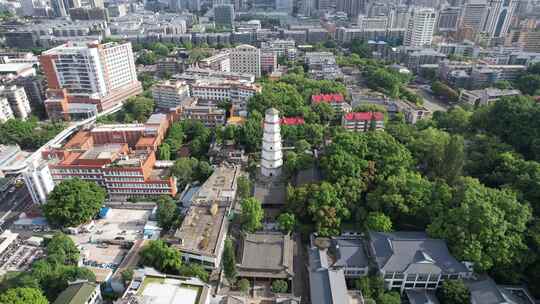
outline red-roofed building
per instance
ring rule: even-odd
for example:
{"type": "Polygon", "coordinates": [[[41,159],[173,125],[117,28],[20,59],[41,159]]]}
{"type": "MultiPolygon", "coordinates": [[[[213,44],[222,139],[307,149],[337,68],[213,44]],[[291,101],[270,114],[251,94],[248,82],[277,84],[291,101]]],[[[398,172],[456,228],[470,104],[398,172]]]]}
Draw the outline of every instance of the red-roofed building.
{"type": "Polygon", "coordinates": [[[380,112],[351,112],[343,115],[342,120],[342,126],[349,131],[364,132],[371,130],[384,130],[384,114],[380,112]]]}
{"type": "Polygon", "coordinates": [[[283,125],[301,125],[305,124],[305,122],[303,118],[301,117],[284,117],[280,120],[280,124],[283,125]]]}
{"type": "Polygon", "coordinates": [[[343,95],[339,94],[320,94],[318,95],[312,95],[311,99],[312,105],[317,104],[322,102],[330,104],[336,111],[343,112],[343,113],[350,112],[352,109],[350,105],[346,102],[345,101],[343,95]]]}

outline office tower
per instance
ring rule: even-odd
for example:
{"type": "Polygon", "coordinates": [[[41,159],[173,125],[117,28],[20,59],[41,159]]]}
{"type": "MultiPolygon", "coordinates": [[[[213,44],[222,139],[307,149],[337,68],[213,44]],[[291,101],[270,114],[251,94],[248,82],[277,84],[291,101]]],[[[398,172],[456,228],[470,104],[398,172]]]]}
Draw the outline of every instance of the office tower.
{"type": "Polygon", "coordinates": [[[465,5],[462,11],[461,22],[461,28],[470,28],[475,32],[479,32],[483,30],[483,27],[487,13],[487,5],[486,0],[469,0],[465,5]]]}
{"type": "Polygon", "coordinates": [[[137,77],[131,43],[118,44],[114,43],[100,44],[79,42],[81,43],[67,43],[43,52],[39,59],[48,83],[47,99],[45,105],[48,114],[55,118],[69,119],[75,117],[85,117],[115,107],[129,97],[142,93],[142,87],[137,77]]]}
{"type": "Polygon", "coordinates": [[[229,28],[234,28],[234,17],[235,19],[234,6],[231,4],[222,4],[214,6],[214,21],[216,26],[219,26],[229,28]]]}
{"type": "Polygon", "coordinates": [[[461,9],[458,7],[446,7],[439,12],[439,16],[437,24],[437,28],[439,32],[452,31],[456,31],[458,26],[461,12],[461,9]]]}
{"type": "Polygon", "coordinates": [[[394,29],[402,29],[407,28],[410,14],[410,10],[408,6],[400,5],[398,6],[393,6],[390,10],[388,17],[389,15],[389,28],[394,29]]]}
{"type": "Polygon", "coordinates": [[[23,87],[14,86],[7,86],[9,87],[0,86],[0,97],[7,99],[13,113],[16,117],[22,120],[26,120],[31,112],[30,104],[27,96],[23,87]]]}
{"type": "Polygon", "coordinates": [[[435,26],[436,18],[436,12],[432,9],[418,8],[412,10],[410,16],[407,29],[405,34],[404,45],[411,46],[423,46],[430,45],[432,41],[435,26]]]}
{"type": "Polygon", "coordinates": [[[260,51],[258,48],[248,45],[240,45],[231,50],[230,57],[230,66],[231,72],[240,73],[246,73],[254,75],[256,77],[261,77],[260,58],[260,51]]]}
{"type": "Polygon", "coordinates": [[[317,0],[318,2],[317,9],[318,7],[319,12],[326,12],[334,10],[336,7],[336,0],[317,0]]]}
{"type": "Polygon", "coordinates": [[[300,15],[307,16],[311,16],[314,11],[315,5],[315,0],[299,0],[298,2],[297,0],[298,10],[298,14],[300,15]]]}
{"type": "Polygon", "coordinates": [[[518,0],[488,0],[487,6],[488,10],[486,19],[483,31],[488,34],[489,38],[496,38],[504,36],[508,31],[511,21],[518,3],[518,0]]]}
{"type": "Polygon", "coordinates": [[[358,26],[363,30],[386,30],[387,28],[388,22],[388,18],[384,16],[378,17],[367,17],[363,15],[359,15],[358,18],[358,26]]]}
{"type": "Polygon", "coordinates": [[[293,0],[275,0],[275,8],[276,10],[281,12],[285,12],[289,14],[292,14],[293,10],[293,0]]]}
{"type": "Polygon", "coordinates": [[[21,11],[23,16],[33,16],[34,12],[34,1],[32,0],[22,0],[21,3],[21,11]]]}
{"type": "Polygon", "coordinates": [[[68,15],[67,8],[66,8],[64,0],[51,0],[51,5],[53,12],[56,17],[67,17],[68,15]]]}
{"type": "Polygon", "coordinates": [[[280,132],[280,126],[279,111],[274,108],[271,108],[265,111],[264,129],[262,141],[261,168],[261,174],[266,177],[276,177],[280,175],[283,163],[282,146],[280,132]]]}
{"type": "Polygon", "coordinates": [[[182,2],[181,0],[169,0],[169,9],[172,11],[178,12],[182,10],[183,9],[182,2]]]}
{"type": "Polygon", "coordinates": [[[349,18],[355,18],[359,15],[365,13],[365,9],[366,1],[364,0],[338,0],[337,2],[337,6],[336,10],[338,11],[345,12],[349,18]]]}
{"type": "Polygon", "coordinates": [[[370,4],[367,12],[369,17],[388,16],[390,8],[387,4],[375,2],[370,4]]]}

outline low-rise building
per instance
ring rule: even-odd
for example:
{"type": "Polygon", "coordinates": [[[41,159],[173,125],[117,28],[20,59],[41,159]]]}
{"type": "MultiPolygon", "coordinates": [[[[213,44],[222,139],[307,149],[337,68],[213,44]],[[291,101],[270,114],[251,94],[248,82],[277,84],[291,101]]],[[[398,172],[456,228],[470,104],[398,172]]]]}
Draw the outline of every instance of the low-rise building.
{"type": "Polygon", "coordinates": [[[245,234],[240,242],[239,253],[239,259],[237,263],[238,276],[244,278],[259,280],[269,280],[280,279],[287,280],[292,286],[292,279],[294,275],[293,258],[294,242],[289,235],[275,232],[259,232],[261,233],[245,234]]]}
{"type": "Polygon", "coordinates": [[[384,279],[386,289],[398,289],[402,292],[409,289],[427,289],[434,290],[439,287],[443,280],[448,279],[462,279],[469,278],[472,274],[472,270],[463,263],[456,260],[450,253],[444,240],[429,238],[426,233],[416,232],[395,232],[391,233],[369,232],[370,243],[369,248],[369,255],[374,258],[378,272],[384,279]]]}
{"type": "Polygon", "coordinates": [[[260,85],[238,80],[224,80],[209,78],[203,78],[190,84],[191,96],[204,100],[208,100],[216,102],[228,101],[232,103],[233,107],[233,113],[236,114],[246,110],[247,103],[249,99],[262,90],[260,85]]]}
{"type": "Polygon", "coordinates": [[[240,173],[239,167],[235,166],[231,167],[223,165],[216,168],[212,175],[205,182],[197,192],[195,196],[191,198],[191,204],[180,227],[176,231],[174,235],[169,240],[173,247],[179,250],[182,254],[182,258],[187,261],[195,261],[199,263],[204,267],[208,269],[214,269],[220,266],[225,240],[228,231],[229,223],[229,218],[233,200],[236,194],[236,181],[240,173]]]}
{"type": "Polygon", "coordinates": [[[222,52],[201,60],[197,63],[198,67],[204,69],[210,69],[215,71],[226,72],[231,72],[230,59],[230,51],[222,51],[222,52]]]}
{"type": "Polygon", "coordinates": [[[310,76],[315,79],[319,79],[334,80],[343,77],[343,73],[337,64],[334,54],[330,52],[309,52],[305,54],[305,62],[308,67],[310,76]]]}
{"type": "Polygon", "coordinates": [[[311,101],[312,105],[320,103],[327,103],[332,106],[336,112],[341,113],[346,113],[351,111],[352,109],[351,105],[346,102],[342,94],[321,94],[317,95],[312,95],[311,97],[311,101]]]}
{"type": "Polygon", "coordinates": [[[372,130],[384,130],[384,114],[380,112],[350,112],[342,115],[342,125],[345,129],[349,131],[362,132],[366,132],[372,130]]]}
{"type": "Polygon", "coordinates": [[[190,96],[189,86],[185,82],[179,81],[166,81],[161,83],[155,84],[152,88],[152,94],[157,108],[167,109],[176,107],[182,104],[185,100],[189,98],[190,96]]]}
{"type": "Polygon", "coordinates": [[[65,290],[60,293],[56,299],[53,304],[78,304],[82,303],[87,304],[98,304],[102,303],[102,300],[100,286],[101,285],[86,281],[84,282],[76,282],[69,285],[65,290]]]}
{"type": "Polygon", "coordinates": [[[7,120],[15,118],[15,117],[12,110],[7,98],[0,98],[0,123],[5,123],[7,120]]]}
{"type": "Polygon", "coordinates": [[[270,73],[277,69],[277,54],[271,51],[262,51],[261,54],[260,58],[261,72],[269,74],[270,73]]]}
{"type": "Polygon", "coordinates": [[[182,119],[201,121],[205,126],[213,128],[217,126],[221,126],[225,124],[226,120],[226,111],[216,106],[216,104],[193,98],[189,104],[184,105],[181,114],[182,119]]]}
{"type": "Polygon", "coordinates": [[[498,100],[503,97],[519,96],[522,93],[518,90],[508,89],[509,90],[504,90],[493,88],[485,88],[487,89],[473,90],[460,90],[459,102],[475,106],[484,105],[488,105],[498,100]]]}
{"type": "Polygon", "coordinates": [[[52,178],[56,184],[63,180],[77,177],[81,179],[95,182],[104,187],[110,196],[120,199],[124,199],[132,197],[155,197],[163,195],[177,195],[176,178],[170,176],[169,171],[174,163],[165,161],[157,161],[155,152],[163,140],[170,122],[169,117],[164,114],[153,114],[145,124],[101,125],[79,131],[60,148],[51,148],[42,152],[44,159],[48,160],[48,165],[52,178]]]}

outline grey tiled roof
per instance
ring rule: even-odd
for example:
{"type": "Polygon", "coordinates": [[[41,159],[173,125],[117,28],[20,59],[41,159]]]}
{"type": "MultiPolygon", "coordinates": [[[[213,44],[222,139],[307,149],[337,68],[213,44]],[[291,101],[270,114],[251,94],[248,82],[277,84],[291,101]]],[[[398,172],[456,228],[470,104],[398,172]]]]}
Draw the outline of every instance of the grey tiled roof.
{"type": "Polygon", "coordinates": [[[406,290],[405,292],[409,301],[410,304],[439,304],[439,302],[436,296],[434,291],[428,290],[406,290]]]}
{"type": "Polygon", "coordinates": [[[245,235],[241,244],[241,258],[239,262],[238,268],[240,276],[255,277],[280,278],[288,278],[293,276],[293,248],[294,244],[289,235],[284,235],[281,233],[255,233],[245,235]]]}
{"type": "Polygon", "coordinates": [[[349,299],[343,269],[329,268],[327,255],[325,250],[320,250],[315,247],[309,249],[309,274],[311,303],[314,304],[349,304],[349,299]]]}
{"type": "Polygon", "coordinates": [[[332,242],[336,249],[336,260],[334,265],[338,266],[361,267],[367,267],[369,263],[368,259],[365,253],[364,246],[364,241],[361,239],[348,239],[336,238],[332,240],[332,242]]]}
{"type": "Polygon", "coordinates": [[[477,281],[466,281],[465,283],[471,294],[471,304],[533,304],[529,298],[530,295],[525,295],[525,290],[521,289],[524,297],[519,297],[511,293],[510,288],[497,285],[495,281],[487,276],[482,279],[477,281]]]}
{"type": "Polygon", "coordinates": [[[369,234],[371,239],[370,248],[374,256],[379,269],[385,272],[398,272],[421,273],[436,273],[440,272],[445,273],[455,273],[468,272],[468,269],[451,255],[444,240],[428,238],[427,234],[420,232],[398,232],[390,233],[370,232],[369,234]]]}

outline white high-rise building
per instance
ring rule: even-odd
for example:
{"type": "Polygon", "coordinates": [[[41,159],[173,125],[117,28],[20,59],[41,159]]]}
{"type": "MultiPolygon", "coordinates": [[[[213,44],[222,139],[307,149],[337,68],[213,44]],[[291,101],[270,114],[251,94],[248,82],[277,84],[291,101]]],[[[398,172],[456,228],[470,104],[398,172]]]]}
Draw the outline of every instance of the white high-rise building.
{"type": "Polygon", "coordinates": [[[254,75],[256,77],[261,77],[260,56],[260,50],[254,46],[248,45],[240,45],[235,48],[231,50],[230,57],[230,68],[231,72],[240,73],[246,73],[254,75]]]}
{"type": "Polygon", "coordinates": [[[507,33],[513,16],[518,3],[518,0],[488,0],[488,11],[486,21],[484,27],[484,31],[488,34],[490,38],[494,38],[503,37],[507,33]]]}
{"type": "Polygon", "coordinates": [[[394,29],[402,29],[407,28],[409,18],[410,14],[410,10],[408,6],[403,5],[399,5],[397,6],[393,6],[390,11],[388,16],[389,22],[389,28],[394,29]]]}
{"type": "Polygon", "coordinates": [[[407,30],[405,34],[404,45],[409,46],[423,46],[430,45],[432,42],[434,30],[436,22],[436,11],[432,9],[422,8],[412,10],[408,23],[407,30]]]}
{"type": "Polygon", "coordinates": [[[142,93],[142,85],[137,79],[135,64],[131,43],[113,43],[99,44],[95,42],[83,43],[73,43],[69,42],[42,53],[40,60],[42,69],[47,79],[49,93],[55,93],[55,98],[50,98],[44,102],[48,115],[54,118],[60,118],[67,119],[68,114],[95,112],[100,112],[111,108],[126,100],[130,97],[142,93]]]}
{"type": "Polygon", "coordinates": [[[280,175],[283,163],[282,147],[280,131],[280,126],[279,111],[274,108],[271,108],[265,111],[264,130],[262,144],[261,167],[261,174],[266,177],[275,177],[280,175]]]}

